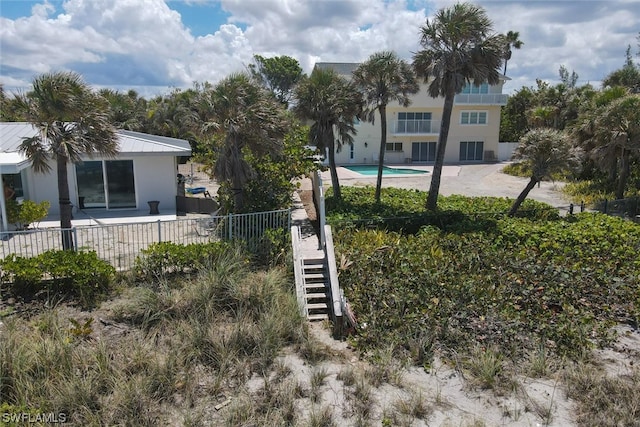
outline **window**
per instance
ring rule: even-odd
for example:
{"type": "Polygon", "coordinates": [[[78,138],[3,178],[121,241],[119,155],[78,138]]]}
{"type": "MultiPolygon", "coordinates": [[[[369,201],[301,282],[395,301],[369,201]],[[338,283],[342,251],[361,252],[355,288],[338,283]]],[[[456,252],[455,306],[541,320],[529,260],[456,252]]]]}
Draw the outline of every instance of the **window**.
{"type": "Polygon", "coordinates": [[[391,143],[386,143],[385,150],[385,151],[392,152],[402,152],[403,150],[403,146],[402,142],[393,142],[391,143]]]}
{"type": "Polygon", "coordinates": [[[463,111],[461,114],[461,118],[460,123],[464,125],[483,125],[487,124],[487,111],[463,111]]]}
{"type": "Polygon", "coordinates": [[[24,192],[22,180],[22,177],[20,173],[17,174],[2,174],[2,179],[3,183],[10,187],[14,192],[13,198],[24,198],[24,192]]]}
{"type": "Polygon", "coordinates": [[[466,94],[487,94],[488,92],[488,83],[484,83],[479,86],[471,85],[465,85],[461,93],[466,94]]]}
{"type": "Polygon", "coordinates": [[[412,142],[412,162],[435,161],[436,153],[436,141],[430,142],[412,142]]]}
{"type": "Polygon", "coordinates": [[[460,143],[460,161],[483,161],[483,141],[464,141],[460,143]]]}
{"type": "Polygon", "coordinates": [[[395,129],[395,133],[431,133],[431,112],[398,112],[398,118],[395,129]]]}
{"type": "Polygon", "coordinates": [[[86,161],[76,165],[76,173],[79,202],[79,208],[136,208],[136,202],[133,166],[133,160],[118,160],[114,161],[86,161]]]}

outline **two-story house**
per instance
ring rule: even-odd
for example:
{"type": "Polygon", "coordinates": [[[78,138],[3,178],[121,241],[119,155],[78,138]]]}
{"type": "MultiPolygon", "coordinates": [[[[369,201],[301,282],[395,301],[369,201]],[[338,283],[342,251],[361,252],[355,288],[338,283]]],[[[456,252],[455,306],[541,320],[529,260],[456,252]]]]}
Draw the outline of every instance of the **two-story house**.
{"type": "MultiPolygon", "coordinates": [[[[503,76],[497,85],[468,86],[455,97],[444,163],[472,163],[493,161],[497,160],[499,137],[501,106],[506,105],[507,95],[502,93],[503,84],[508,78],[503,76]]],[[[408,163],[423,163],[428,164],[435,161],[436,148],[443,111],[444,98],[433,98],[428,95],[427,84],[422,83],[419,93],[411,96],[412,104],[408,107],[402,107],[396,102],[390,103],[387,108],[388,131],[385,158],[385,163],[391,164],[408,163]]],[[[356,125],[357,133],[354,137],[354,143],[343,147],[336,157],[336,164],[358,164],[377,163],[379,154],[380,132],[380,118],[377,114],[374,124],[361,122],[356,125]]],[[[316,67],[323,69],[330,68],[349,80],[359,63],[317,63],[316,67]]]]}

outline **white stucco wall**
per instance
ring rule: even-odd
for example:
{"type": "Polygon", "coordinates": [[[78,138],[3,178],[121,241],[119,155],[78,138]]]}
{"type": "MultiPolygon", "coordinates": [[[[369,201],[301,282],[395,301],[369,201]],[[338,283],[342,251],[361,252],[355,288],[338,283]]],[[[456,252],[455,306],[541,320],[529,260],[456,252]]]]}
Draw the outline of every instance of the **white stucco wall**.
{"type": "MultiPolygon", "coordinates": [[[[132,160],[133,163],[137,210],[149,212],[147,201],[154,200],[160,201],[159,209],[161,213],[175,213],[176,206],[175,199],[177,192],[176,178],[177,172],[176,158],[172,156],[145,155],[141,156],[118,157],[118,160],[132,160]]],[[[51,205],[49,212],[52,215],[59,215],[59,209],[57,179],[55,164],[51,163],[52,171],[47,174],[35,174],[31,168],[25,171],[26,178],[25,198],[38,202],[48,200],[51,205]]],[[[78,196],[75,171],[75,165],[67,165],[71,204],[78,206],[78,196]]],[[[99,157],[91,160],[104,160],[99,157]]]]}

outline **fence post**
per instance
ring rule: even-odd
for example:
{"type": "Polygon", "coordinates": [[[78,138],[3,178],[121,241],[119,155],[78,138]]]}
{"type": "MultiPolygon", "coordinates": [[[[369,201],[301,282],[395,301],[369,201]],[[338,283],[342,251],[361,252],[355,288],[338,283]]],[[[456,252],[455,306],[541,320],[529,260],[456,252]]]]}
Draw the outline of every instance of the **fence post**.
{"type": "Polygon", "coordinates": [[[608,208],[608,201],[606,198],[604,201],[604,214],[607,214],[608,208]]]}
{"type": "Polygon", "coordinates": [[[233,217],[231,213],[229,213],[228,216],[228,240],[231,241],[233,236],[233,234],[232,230],[233,226],[232,221],[233,217]]]}
{"type": "Polygon", "coordinates": [[[161,227],[161,220],[158,219],[157,221],[158,231],[158,242],[162,242],[161,227]]]}
{"type": "Polygon", "coordinates": [[[72,228],[73,232],[73,240],[75,244],[74,247],[74,251],[77,252],[80,245],[79,244],[77,234],[77,228],[75,227],[72,228]]]}
{"type": "Polygon", "coordinates": [[[573,203],[570,203],[569,208],[569,215],[573,215],[574,206],[573,203]]]}
{"type": "Polygon", "coordinates": [[[585,202],[583,201],[581,201],[580,208],[580,212],[584,212],[585,210],[585,202]]]}

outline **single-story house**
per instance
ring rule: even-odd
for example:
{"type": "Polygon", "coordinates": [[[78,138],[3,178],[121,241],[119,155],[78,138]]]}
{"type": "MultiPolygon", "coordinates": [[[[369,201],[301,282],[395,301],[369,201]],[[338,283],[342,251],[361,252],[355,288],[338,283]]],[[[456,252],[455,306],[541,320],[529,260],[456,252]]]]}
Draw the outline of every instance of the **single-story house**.
{"type": "MultiPolygon", "coordinates": [[[[71,202],[76,208],[93,211],[136,210],[149,212],[149,201],[158,201],[161,211],[175,213],[178,192],[177,177],[178,164],[191,155],[191,149],[187,140],[152,135],[136,132],[119,130],[117,133],[119,152],[115,158],[106,158],[98,155],[84,156],[81,163],[68,165],[68,177],[71,202]]],[[[51,160],[51,171],[44,174],[34,172],[29,160],[17,150],[24,139],[35,136],[38,131],[30,123],[18,122],[0,122],[0,171],[3,181],[12,187],[18,200],[32,200],[38,203],[46,200],[50,202],[49,216],[59,215],[58,189],[55,162],[51,160]]],[[[5,213],[4,194],[0,193],[2,213],[5,213]]],[[[6,215],[3,215],[3,229],[7,229],[6,215]]]]}

